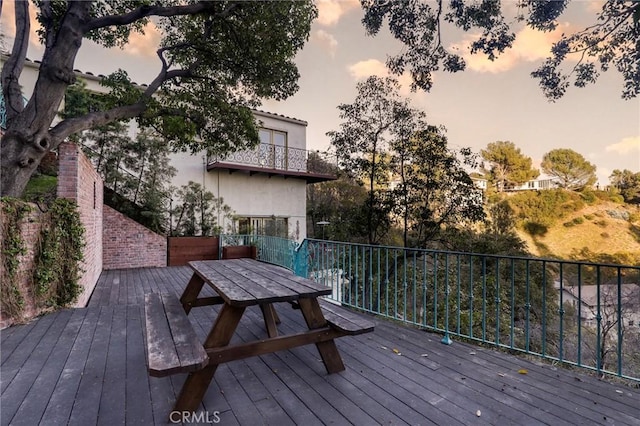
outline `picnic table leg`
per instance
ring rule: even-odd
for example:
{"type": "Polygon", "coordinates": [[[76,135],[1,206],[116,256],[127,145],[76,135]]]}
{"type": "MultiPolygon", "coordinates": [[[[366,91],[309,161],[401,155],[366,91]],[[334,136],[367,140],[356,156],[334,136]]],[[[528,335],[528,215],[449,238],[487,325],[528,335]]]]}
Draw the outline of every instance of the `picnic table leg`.
{"type": "Polygon", "coordinates": [[[194,273],[180,298],[180,302],[181,302],[186,313],[188,315],[192,307],[192,303],[196,301],[198,296],[202,289],[204,284],[204,280],[196,273],[194,273]]]}
{"type": "MultiPolygon", "coordinates": [[[[334,340],[315,343],[327,371],[330,374],[346,370],[334,340]]],[[[318,302],[317,298],[304,298],[299,300],[299,305],[308,326],[310,330],[325,327],[327,323],[318,302]]]]}
{"type": "Polygon", "coordinates": [[[269,303],[260,305],[268,335],[270,338],[278,336],[278,331],[276,326],[279,322],[279,319],[273,305],[269,303]]]}
{"type": "MultiPolygon", "coordinates": [[[[194,412],[202,400],[207,390],[219,364],[212,363],[203,369],[189,374],[182,388],[174,406],[174,411],[183,412],[194,412]]],[[[228,345],[245,310],[245,307],[235,307],[224,304],[204,344],[205,349],[221,347],[228,345]]]]}

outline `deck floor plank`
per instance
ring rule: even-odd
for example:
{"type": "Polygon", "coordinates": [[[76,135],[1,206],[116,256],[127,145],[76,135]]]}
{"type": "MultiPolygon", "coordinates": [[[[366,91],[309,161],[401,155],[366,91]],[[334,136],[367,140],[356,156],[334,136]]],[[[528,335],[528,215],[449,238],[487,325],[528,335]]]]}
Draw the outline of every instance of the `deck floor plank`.
{"type": "MultiPolygon", "coordinates": [[[[283,424],[350,424],[359,425],[382,424],[468,424],[531,424],[564,425],[618,424],[640,426],[640,389],[601,380],[580,370],[570,370],[485,347],[456,341],[450,346],[440,344],[441,336],[383,320],[376,320],[375,332],[364,335],[342,337],[336,341],[347,369],[339,374],[327,375],[314,344],[221,365],[199,408],[226,425],[283,424]],[[517,374],[524,367],[528,374],[517,374]]],[[[1,385],[2,425],[102,424],[168,424],[168,417],[186,375],[152,378],[147,373],[142,305],[145,292],[179,294],[193,274],[189,266],[103,271],[88,307],[49,314],[0,333],[2,348],[1,385]]],[[[232,341],[241,342],[266,337],[261,311],[256,307],[247,310],[232,341]]],[[[219,305],[193,308],[189,317],[199,338],[204,340],[219,310],[219,305]]],[[[275,305],[281,321],[277,328],[283,333],[305,330],[302,314],[285,303],[275,305]]],[[[215,295],[206,285],[200,297],[215,295]]]]}
{"type": "Polygon", "coordinates": [[[52,314],[54,320],[48,328],[46,332],[37,343],[24,361],[24,363],[19,369],[19,374],[16,374],[11,382],[6,388],[0,398],[0,405],[2,409],[3,424],[5,419],[9,421],[14,417],[27,396],[30,392],[47,362],[67,324],[72,315],[72,310],[64,310],[52,314]]]}
{"type": "Polygon", "coordinates": [[[126,370],[125,366],[127,362],[126,355],[126,338],[127,334],[126,321],[126,306],[115,306],[113,313],[108,346],[106,356],[105,372],[101,395],[98,406],[98,412],[97,423],[101,425],[110,425],[123,424],[125,420],[125,413],[121,408],[125,406],[126,384],[126,370]]]}
{"type": "Polygon", "coordinates": [[[56,385],[43,415],[43,423],[51,425],[64,425],[68,424],[74,403],[78,397],[78,389],[82,376],[96,328],[101,308],[86,308],[82,324],[74,341],[71,349],[67,357],[61,374],[57,381],[56,385]]]}
{"type": "Polygon", "coordinates": [[[80,426],[84,425],[97,423],[98,415],[104,380],[106,376],[105,370],[112,324],[114,307],[101,307],[96,327],[78,389],[78,395],[83,396],[75,401],[70,416],[69,425],[76,425],[80,426]]]}

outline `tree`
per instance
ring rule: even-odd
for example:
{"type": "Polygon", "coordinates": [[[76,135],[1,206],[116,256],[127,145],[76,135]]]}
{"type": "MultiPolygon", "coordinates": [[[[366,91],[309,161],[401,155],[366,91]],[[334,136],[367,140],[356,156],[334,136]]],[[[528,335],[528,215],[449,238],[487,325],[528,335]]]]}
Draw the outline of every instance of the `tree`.
{"type": "Polygon", "coordinates": [[[187,185],[183,185],[176,193],[177,205],[172,212],[172,216],[175,221],[172,227],[172,235],[177,236],[207,236],[219,234],[222,230],[221,224],[218,221],[218,217],[232,220],[234,213],[230,207],[225,204],[223,198],[216,198],[211,192],[207,191],[198,183],[191,181],[187,185]]]}
{"type": "Polygon", "coordinates": [[[615,169],[609,178],[612,185],[618,189],[627,203],[640,203],[640,172],[635,173],[627,169],[620,171],[622,170],[615,169]]]}
{"type": "MultiPolygon", "coordinates": [[[[413,87],[429,91],[433,83],[433,73],[441,68],[451,73],[465,70],[466,63],[456,46],[445,47],[443,35],[447,26],[479,34],[470,46],[471,54],[483,53],[492,60],[511,47],[516,39],[515,31],[525,25],[531,29],[546,32],[556,29],[562,14],[566,11],[569,0],[542,1],[538,0],[520,0],[515,17],[506,16],[503,6],[506,2],[495,0],[466,1],[462,0],[428,2],[424,0],[408,1],[392,1],[362,0],[365,17],[362,20],[368,35],[377,35],[386,21],[392,36],[405,45],[401,52],[387,60],[387,66],[393,74],[399,75],[408,70],[413,79],[413,87]]],[[[629,99],[636,97],[640,89],[640,3],[634,0],[606,0],[594,23],[579,31],[562,35],[552,48],[549,56],[539,68],[530,74],[538,81],[545,96],[553,102],[563,96],[572,81],[575,86],[582,87],[596,81],[600,74],[613,66],[623,77],[622,98],[629,99]]]]}
{"type": "Polygon", "coordinates": [[[422,114],[410,107],[407,100],[400,97],[398,81],[394,79],[372,76],[357,85],[358,93],[353,103],[339,105],[340,117],[343,121],[340,125],[340,130],[327,133],[338,157],[341,167],[367,183],[369,194],[369,202],[367,214],[368,243],[372,244],[378,242],[388,224],[385,220],[390,210],[389,199],[384,193],[388,185],[390,174],[391,158],[385,154],[393,139],[406,137],[406,127],[410,128],[422,119],[422,114]]]}
{"type": "Polygon", "coordinates": [[[444,229],[458,226],[466,222],[478,222],[485,218],[482,191],[477,188],[463,167],[475,167],[475,157],[468,148],[456,153],[447,147],[447,139],[443,128],[428,125],[425,129],[415,132],[407,143],[401,139],[393,143],[394,156],[406,159],[398,165],[398,172],[403,178],[393,191],[396,211],[403,217],[404,240],[405,246],[409,246],[407,231],[410,225],[412,232],[411,237],[412,241],[411,246],[424,247],[444,229]]]}
{"type": "Polygon", "coordinates": [[[539,171],[533,168],[531,158],[526,156],[517,148],[513,142],[505,141],[497,141],[488,144],[486,149],[481,150],[481,155],[484,160],[490,163],[490,169],[485,169],[489,176],[491,182],[495,185],[497,190],[501,192],[513,186],[520,185],[539,176],[539,171]]]}
{"type": "Polygon", "coordinates": [[[570,149],[554,149],[544,155],[541,165],[542,170],[547,174],[558,179],[558,185],[562,188],[572,190],[578,190],[594,184],[596,180],[596,166],[589,162],[580,154],[570,149]]]}
{"type": "Polygon", "coordinates": [[[44,155],[72,134],[114,122],[136,119],[141,126],[152,126],[171,142],[174,149],[193,152],[204,150],[213,155],[254,146],[260,142],[251,108],[259,105],[261,98],[285,99],[297,90],[298,71],[293,59],[308,38],[311,22],[318,13],[312,2],[246,2],[238,1],[185,3],[181,1],[153,2],[137,0],[126,1],[37,1],[40,41],[45,47],[32,98],[24,106],[19,81],[29,44],[30,22],[28,2],[15,2],[15,37],[10,56],[2,70],[1,77],[7,117],[7,129],[0,142],[2,149],[0,186],[2,195],[19,196],[44,155]],[[103,108],[52,124],[67,89],[75,80],[74,61],[84,39],[91,40],[105,47],[121,47],[127,45],[131,32],[143,33],[146,25],[155,25],[164,34],[158,52],[159,72],[150,84],[142,89],[134,85],[125,71],[119,71],[104,79],[103,84],[110,90],[103,108]]]}

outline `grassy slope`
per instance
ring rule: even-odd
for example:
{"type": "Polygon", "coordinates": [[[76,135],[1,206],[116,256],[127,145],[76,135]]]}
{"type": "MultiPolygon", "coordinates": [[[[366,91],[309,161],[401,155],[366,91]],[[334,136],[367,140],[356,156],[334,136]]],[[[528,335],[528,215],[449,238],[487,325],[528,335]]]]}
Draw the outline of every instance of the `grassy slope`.
{"type": "Polygon", "coordinates": [[[614,210],[621,211],[625,210],[629,213],[637,211],[635,207],[600,201],[597,205],[586,206],[581,210],[568,215],[549,229],[545,236],[533,238],[523,230],[518,230],[519,236],[526,241],[532,254],[547,257],[569,258],[573,252],[586,247],[594,253],[606,253],[611,254],[624,252],[640,254],[640,223],[632,224],[628,221],[612,217],[606,212],[614,210]],[[583,218],[583,223],[568,227],[562,224],[579,217],[583,218]]]}

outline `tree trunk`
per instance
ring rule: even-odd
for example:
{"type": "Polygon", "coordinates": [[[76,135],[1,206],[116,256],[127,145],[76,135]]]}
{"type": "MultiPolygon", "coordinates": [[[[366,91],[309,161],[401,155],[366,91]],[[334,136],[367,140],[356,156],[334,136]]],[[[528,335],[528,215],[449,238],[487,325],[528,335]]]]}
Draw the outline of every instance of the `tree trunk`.
{"type": "Polygon", "coordinates": [[[44,141],[45,147],[41,146],[39,140],[42,140],[41,136],[37,135],[30,136],[24,133],[20,133],[12,131],[8,131],[1,139],[1,152],[0,165],[2,172],[0,178],[0,192],[1,196],[21,197],[32,174],[36,170],[42,159],[49,151],[45,146],[49,143],[44,141]]]}

